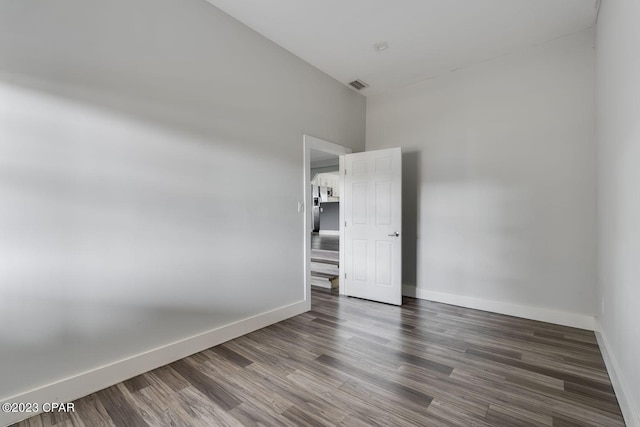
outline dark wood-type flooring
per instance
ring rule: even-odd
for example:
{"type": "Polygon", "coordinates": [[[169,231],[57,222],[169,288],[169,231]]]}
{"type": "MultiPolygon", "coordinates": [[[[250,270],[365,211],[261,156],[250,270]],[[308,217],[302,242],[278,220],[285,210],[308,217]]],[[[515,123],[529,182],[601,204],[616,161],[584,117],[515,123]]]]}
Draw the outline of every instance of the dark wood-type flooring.
{"type": "Polygon", "coordinates": [[[312,233],[311,238],[311,249],[316,249],[334,251],[339,251],[339,236],[329,235],[321,235],[316,233],[312,233]]]}
{"type": "Polygon", "coordinates": [[[20,426],[95,426],[102,425],[135,426],[318,425],[373,426],[617,426],[624,425],[601,355],[592,332],[408,298],[398,307],[339,296],[328,291],[314,290],[312,311],[260,330],[142,375],[76,401],[76,413],[64,416],[42,415],[23,422],[20,426]]]}

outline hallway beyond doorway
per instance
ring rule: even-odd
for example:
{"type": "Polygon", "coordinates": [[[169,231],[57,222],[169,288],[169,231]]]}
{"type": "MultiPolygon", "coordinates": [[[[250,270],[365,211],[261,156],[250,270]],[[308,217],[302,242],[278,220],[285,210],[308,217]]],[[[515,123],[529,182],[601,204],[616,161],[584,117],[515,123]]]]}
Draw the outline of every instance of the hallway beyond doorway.
{"type": "Polygon", "coordinates": [[[317,233],[311,233],[311,249],[318,249],[339,252],[339,236],[333,235],[321,235],[317,233]]]}

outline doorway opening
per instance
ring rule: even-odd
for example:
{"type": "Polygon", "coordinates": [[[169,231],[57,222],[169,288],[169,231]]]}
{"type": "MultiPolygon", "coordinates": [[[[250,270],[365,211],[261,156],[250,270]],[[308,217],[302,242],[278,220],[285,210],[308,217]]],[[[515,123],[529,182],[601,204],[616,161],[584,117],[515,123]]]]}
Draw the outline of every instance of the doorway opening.
{"type": "Polygon", "coordinates": [[[312,148],[310,154],[310,170],[312,201],[311,206],[313,219],[311,237],[311,286],[326,289],[339,289],[339,245],[340,237],[339,218],[340,194],[339,156],[321,151],[312,148]]]}
{"type": "Polygon", "coordinates": [[[304,147],[305,223],[304,227],[305,237],[305,299],[309,310],[311,306],[311,288],[337,291],[344,294],[340,278],[345,276],[342,271],[343,265],[343,243],[341,237],[343,232],[344,214],[344,206],[341,202],[343,180],[340,172],[344,154],[351,154],[351,149],[305,134],[303,143],[304,147]]]}
{"type": "Polygon", "coordinates": [[[311,285],[332,289],[336,285],[340,294],[395,305],[402,305],[402,205],[402,151],[397,147],[352,154],[350,149],[306,134],[303,141],[304,151],[304,207],[305,301],[307,310],[311,310],[311,285]],[[338,156],[338,184],[329,184],[336,178],[331,174],[315,173],[323,166],[322,161],[334,162],[338,156]],[[331,254],[317,252],[327,249],[331,235],[337,236],[338,254],[338,275],[336,279],[335,251],[331,254]],[[335,226],[335,210],[338,210],[338,230],[332,230],[335,226]],[[315,171],[312,176],[312,158],[315,171]],[[312,241],[316,248],[312,251],[312,241]]]}

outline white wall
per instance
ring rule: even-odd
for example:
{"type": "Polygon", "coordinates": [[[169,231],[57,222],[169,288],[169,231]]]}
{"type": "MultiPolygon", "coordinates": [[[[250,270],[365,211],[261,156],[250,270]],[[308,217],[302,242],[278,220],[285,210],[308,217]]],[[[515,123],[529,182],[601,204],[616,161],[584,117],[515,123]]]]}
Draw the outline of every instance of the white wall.
{"type": "Polygon", "coordinates": [[[470,67],[387,94],[367,98],[367,150],[398,146],[403,148],[404,185],[403,228],[403,282],[417,285],[417,295],[449,295],[448,301],[485,301],[484,307],[532,317],[520,310],[526,308],[545,319],[588,327],[593,321],[595,300],[596,218],[594,115],[594,31],[589,30],[470,67]],[[564,312],[576,314],[572,319],[564,318],[564,312]]]}
{"type": "Polygon", "coordinates": [[[303,300],[303,215],[297,212],[297,202],[303,200],[303,132],[360,150],[364,148],[365,99],[201,0],[55,1],[11,0],[0,2],[0,325],[0,400],[40,386],[263,312],[303,300]]]}
{"type": "Polygon", "coordinates": [[[640,426],[640,164],[640,31],[638,25],[640,21],[640,3],[635,0],[603,0],[597,24],[597,106],[598,182],[599,283],[598,320],[609,361],[608,365],[628,426],[640,426]]]}

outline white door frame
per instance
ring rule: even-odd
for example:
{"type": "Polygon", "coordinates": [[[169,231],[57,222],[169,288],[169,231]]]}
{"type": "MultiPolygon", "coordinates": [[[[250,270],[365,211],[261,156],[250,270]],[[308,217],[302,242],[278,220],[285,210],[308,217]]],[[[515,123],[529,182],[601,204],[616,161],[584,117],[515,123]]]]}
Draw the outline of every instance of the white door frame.
{"type": "MultiPolygon", "coordinates": [[[[340,183],[340,197],[343,197],[344,191],[344,179],[342,171],[344,170],[344,155],[353,153],[351,149],[304,133],[303,138],[304,196],[304,263],[305,267],[304,296],[307,311],[311,309],[311,236],[313,223],[312,212],[311,178],[310,174],[311,162],[310,157],[312,148],[316,150],[334,154],[339,156],[340,183]]],[[[343,246],[344,238],[344,205],[341,201],[339,205],[339,232],[340,236],[339,257],[339,278],[344,277],[344,250],[343,246]]],[[[344,294],[343,280],[339,280],[339,293],[344,294]]]]}

